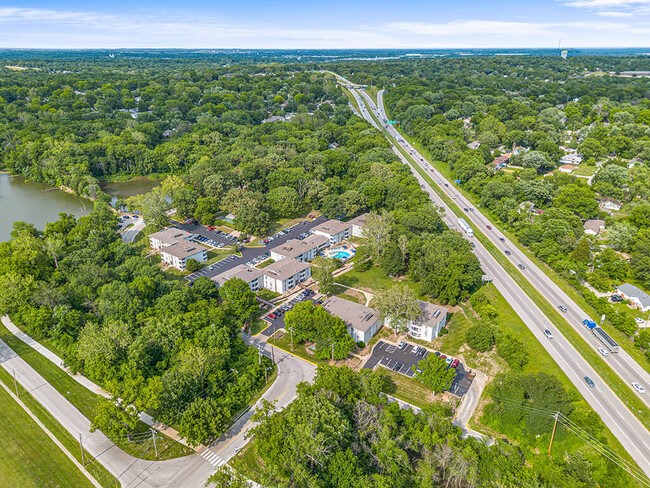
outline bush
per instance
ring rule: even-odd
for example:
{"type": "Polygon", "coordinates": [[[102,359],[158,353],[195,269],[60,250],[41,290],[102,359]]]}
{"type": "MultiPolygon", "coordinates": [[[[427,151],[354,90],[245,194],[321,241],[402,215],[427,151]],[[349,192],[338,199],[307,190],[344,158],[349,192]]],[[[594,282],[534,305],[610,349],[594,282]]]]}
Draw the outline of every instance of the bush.
{"type": "Polygon", "coordinates": [[[522,341],[509,334],[505,333],[500,336],[497,346],[497,354],[506,361],[511,368],[516,369],[521,369],[529,362],[528,353],[522,341]]]}
{"type": "Polygon", "coordinates": [[[364,349],[366,346],[366,344],[362,341],[358,341],[357,343],[357,347],[361,348],[359,349],[364,349]]]}
{"type": "Polygon", "coordinates": [[[189,259],[186,264],[186,270],[190,272],[195,272],[202,268],[202,264],[198,261],[194,259],[189,259]]]}
{"type": "Polygon", "coordinates": [[[490,351],[494,347],[495,341],[495,337],[493,327],[490,325],[476,325],[468,329],[466,336],[466,343],[473,349],[482,352],[490,351]]]}

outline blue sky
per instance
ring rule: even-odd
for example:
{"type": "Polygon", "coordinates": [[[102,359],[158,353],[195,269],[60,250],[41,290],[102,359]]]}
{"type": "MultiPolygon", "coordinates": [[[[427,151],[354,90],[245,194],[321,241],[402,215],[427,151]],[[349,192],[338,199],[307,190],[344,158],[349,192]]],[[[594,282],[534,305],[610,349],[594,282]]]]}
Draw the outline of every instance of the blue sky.
{"type": "Polygon", "coordinates": [[[295,0],[233,0],[229,1],[187,0],[94,1],[68,0],[50,1],[0,0],[0,48],[117,48],[132,47],[205,48],[492,48],[556,47],[560,38],[564,47],[650,47],[650,0],[502,0],[492,1],[416,0],[412,1],[356,0],[299,1],[295,0]]]}

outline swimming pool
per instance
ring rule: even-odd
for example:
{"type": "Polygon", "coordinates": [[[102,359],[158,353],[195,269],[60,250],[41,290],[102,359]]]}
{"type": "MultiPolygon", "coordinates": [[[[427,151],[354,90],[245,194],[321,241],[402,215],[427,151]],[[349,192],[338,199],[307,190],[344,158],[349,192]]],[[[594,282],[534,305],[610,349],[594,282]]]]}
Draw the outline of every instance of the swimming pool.
{"type": "Polygon", "coordinates": [[[338,251],[330,256],[331,258],[335,258],[343,260],[347,260],[351,257],[351,253],[348,251],[338,251]]]}

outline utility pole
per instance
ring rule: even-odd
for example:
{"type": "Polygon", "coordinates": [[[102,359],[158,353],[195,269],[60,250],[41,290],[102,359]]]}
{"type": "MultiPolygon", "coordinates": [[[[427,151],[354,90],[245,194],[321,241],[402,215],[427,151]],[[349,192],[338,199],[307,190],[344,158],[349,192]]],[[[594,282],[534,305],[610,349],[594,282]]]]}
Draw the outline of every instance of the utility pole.
{"type": "Polygon", "coordinates": [[[274,355],[274,348],[272,344],[271,344],[272,360],[272,364],[276,365],[275,364],[274,355]]]}
{"type": "Polygon", "coordinates": [[[15,369],[13,371],[14,383],[16,392],[16,396],[19,397],[19,393],[17,383],[15,369]]]}
{"type": "Polygon", "coordinates": [[[85,467],[86,463],[85,461],[85,457],[82,440],[82,435],[83,434],[79,433],[79,437],[80,447],[81,453],[82,463],[85,467]]]}
{"type": "Polygon", "coordinates": [[[331,364],[332,366],[334,363],[334,347],[335,343],[333,341],[331,345],[332,349],[331,364]]]}
{"type": "Polygon", "coordinates": [[[156,433],[155,429],[151,428],[152,436],[155,452],[156,457],[158,457],[158,454],[156,440],[156,433]]]}
{"type": "Polygon", "coordinates": [[[293,340],[293,327],[290,328],[291,340],[291,351],[295,350],[294,349],[293,340]]]}
{"type": "Polygon", "coordinates": [[[238,371],[235,369],[231,369],[230,371],[234,373],[234,379],[236,383],[238,371]]]}
{"type": "Polygon", "coordinates": [[[555,433],[558,420],[559,412],[556,412],[555,417],[554,425],[548,451],[548,455],[550,455],[555,433]]]}

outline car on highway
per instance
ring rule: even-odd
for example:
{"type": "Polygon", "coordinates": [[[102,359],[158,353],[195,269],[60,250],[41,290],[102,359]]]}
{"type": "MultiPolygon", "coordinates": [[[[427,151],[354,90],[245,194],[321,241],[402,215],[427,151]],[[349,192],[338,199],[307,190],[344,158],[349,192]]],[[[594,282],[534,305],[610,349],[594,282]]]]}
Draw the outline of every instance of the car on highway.
{"type": "Polygon", "coordinates": [[[509,256],[512,254],[511,251],[507,250],[505,250],[504,253],[509,256]]]}
{"type": "Polygon", "coordinates": [[[591,378],[585,375],[584,380],[587,384],[589,386],[593,388],[595,387],[595,385],[591,378]]]}
{"type": "Polygon", "coordinates": [[[502,242],[505,242],[505,239],[502,237],[498,239],[502,242]]]}
{"type": "Polygon", "coordinates": [[[633,382],[632,385],[638,392],[642,394],[645,393],[645,388],[637,382],[633,382]]]}
{"type": "Polygon", "coordinates": [[[526,266],[520,263],[519,265],[518,263],[518,267],[522,270],[523,270],[527,269],[524,267],[526,266]]]}
{"type": "Polygon", "coordinates": [[[467,212],[469,211],[468,208],[463,208],[464,211],[467,212]]]}
{"type": "Polygon", "coordinates": [[[551,331],[545,328],[544,333],[548,339],[553,339],[553,335],[551,331]]]}
{"type": "Polygon", "coordinates": [[[606,357],[610,354],[609,353],[608,351],[601,347],[600,347],[596,349],[598,350],[598,351],[602,356],[606,357]]]}
{"type": "Polygon", "coordinates": [[[475,243],[470,241],[470,244],[472,248],[475,248],[475,243]]]}
{"type": "Polygon", "coordinates": [[[492,227],[489,225],[488,225],[485,227],[489,230],[492,230],[492,227]]]}
{"type": "Polygon", "coordinates": [[[558,305],[559,310],[563,312],[564,313],[568,312],[567,311],[567,308],[563,305],[558,305]]]}

